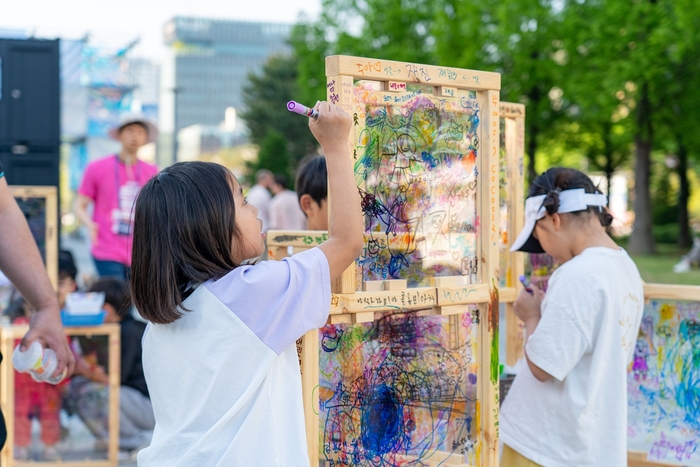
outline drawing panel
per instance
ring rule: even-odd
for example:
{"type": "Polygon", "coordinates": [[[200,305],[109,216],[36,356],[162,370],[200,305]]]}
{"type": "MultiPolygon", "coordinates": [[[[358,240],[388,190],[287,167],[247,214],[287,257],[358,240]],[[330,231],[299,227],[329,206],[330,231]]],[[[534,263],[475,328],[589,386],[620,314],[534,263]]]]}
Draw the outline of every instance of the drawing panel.
{"type": "Polygon", "coordinates": [[[475,307],[468,313],[452,316],[419,316],[415,313],[399,314],[384,314],[382,318],[369,323],[327,325],[320,332],[320,383],[321,465],[334,466],[367,467],[422,466],[429,462],[433,465],[447,465],[467,462],[477,466],[481,446],[479,442],[477,388],[478,359],[476,354],[479,316],[475,307]]]}
{"type": "Polygon", "coordinates": [[[373,89],[372,83],[359,82],[354,87],[353,112],[355,139],[353,151],[355,176],[361,194],[367,240],[365,250],[358,263],[363,281],[394,279],[406,279],[409,287],[429,286],[432,277],[463,275],[476,283],[478,267],[476,244],[479,226],[476,213],[477,159],[479,152],[479,108],[475,93],[465,92],[462,97],[438,97],[433,95],[430,88],[421,88],[412,92],[382,92],[373,89]]]}
{"type": "Polygon", "coordinates": [[[37,244],[43,261],[46,262],[46,243],[47,221],[47,213],[46,198],[16,198],[15,199],[26,219],[33,237],[37,244]]]}
{"type": "Polygon", "coordinates": [[[645,309],[632,363],[628,372],[628,450],[646,452],[650,460],[686,466],[700,466],[700,302],[653,300],[645,309]]]}

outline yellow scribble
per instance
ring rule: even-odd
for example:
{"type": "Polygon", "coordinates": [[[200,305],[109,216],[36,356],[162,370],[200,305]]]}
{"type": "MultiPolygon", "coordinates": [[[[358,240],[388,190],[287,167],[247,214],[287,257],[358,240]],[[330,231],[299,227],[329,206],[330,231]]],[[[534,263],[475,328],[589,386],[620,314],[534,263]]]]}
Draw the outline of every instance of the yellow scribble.
{"type": "Polygon", "coordinates": [[[668,303],[664,303],[660,308],[659,312],[660,314],[660,319],[662,322],[672,320],[677,313],[677,310],[675,305],[668,303]]]}

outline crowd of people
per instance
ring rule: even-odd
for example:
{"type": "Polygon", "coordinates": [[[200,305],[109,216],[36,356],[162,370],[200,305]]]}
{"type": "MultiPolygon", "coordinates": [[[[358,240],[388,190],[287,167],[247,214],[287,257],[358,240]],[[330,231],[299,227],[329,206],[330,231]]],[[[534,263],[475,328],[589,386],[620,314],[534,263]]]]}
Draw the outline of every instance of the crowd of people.
{"type": "MultiPolygon", "coordinates": [[[[138,148],[154,137],[154,129],[142,118],[128,117],[112,133],[122,144],[121,152],[90,163],[79,191],[77,212],[93,238],[92,253],[100,278],[87,289],[104,293],[106,321],[121,325],[120,449],[123,458],[135,459],[143,466],[297,466],[308,465],[300,377],[295,342],[307,332],[325,325],[331,306],[330,284],[362,253],[364,222],[347,143],[352,118],[335,104],[317,103],[318,118],[309,119],[309,126],[325,155],[306,158],[297,170],[294,193],[285,177],[261,169],[246,197],[242,186],[229,170],[215,163],[179,162],[161,171],[137,158],[138,148]],[[330,230],[327,242],[280,261],[257,261],[265,252],[265,230],[330,230]],[[335,206],[328,212],[328,195],[335,206]]],[[[626,465],[626,372],[643,311],[642,283],[633,261],[606,233],[612,219],[606,208],[607,200],[586,175],[573,169],[553,168],[534,180],[525,207],[525,226],[511,248],[516,251],[551,254],[561,266],[553,275],[546,294],[535,287],[522,289],[513,307],[523,321],[527,337],[525,360],[527,370],[515,379],[500,415],[500,435],[505,444],[501,465],[506,467],[579,465],[614,466],[626,465]]],[[[61,430],[59,409],[77,414],[95,437],[95,448],[106,450],[108,367],[103,347],[88,339],[66,339],[58,311],[67,294],[77,290],[76,269],[68,254],[63,253],[58,297],[52,290],[35,245],[3,177],[0,181],[0,238],[20,238],[18,243],[0,242],[0,266],[27,302],[14,306],[16,322],[30,323],[30,330],[20,343],[24,348],[36,340],[55,350],[59,360],[56,376],[66,368],[71,377],[57,386],[36,383],[18,374],[17,385],[15,453],[27,457],[30,415],[39,416],[45,459],[56,459],[61,430]]]]}
{"type": "MultiPolygon", "coordinates": [[[[138,451],[148,446],[156,422],[142,363],[142,341],[147,323],[133,306],[128,283],[131,272],[133,205],[142,186],[159,172],[157,167],[138,158],[138,148],[155,139],[157,130],[148,120],[137,115],[127,115],[109,134],[122,145],[120,152],[94,161],[87,166],[78,193],[75,209],[91,240],[91,254],[98,276],[90,279],[84,292],[104,292],[105,323],[119,323],[121,332],[119,419],[119,459],[134,462],[138,451]]],[[[61,459],[56,445],[70,434],[68,428],[62,425],[59,415],[62,409],[68,416],[77,415],[94,438],[94,451],[106,453],[109,443],[109,416],[108,407],[109,389],[107,338],[65,338],[75,365],[71,375],[56,386],[34,381],[29,374],[16,372],[15,387],[15,420],[14,457],[18,460],[31,460],[31,419],[35,418],[40,424],[43,460],[52,461],[61,459]]],[[[283,230],[327,230],[327,178],[325,158],[316,154],[303,161],[297,171],[297,193],[291,190],[286,176],[263,169],[254,174],[256,182],[247,192],[247,201],[257,208],[264,230],[272,229],[283,230]]],[[[77,268],[71,251],[59,251],[57,300],[59,309],[64,309],[68,294],[79,292],[77,268]]],[[[18,292],[4,311],[13,324],[29,324],[36,312],[34,307],[18,292]]]]}

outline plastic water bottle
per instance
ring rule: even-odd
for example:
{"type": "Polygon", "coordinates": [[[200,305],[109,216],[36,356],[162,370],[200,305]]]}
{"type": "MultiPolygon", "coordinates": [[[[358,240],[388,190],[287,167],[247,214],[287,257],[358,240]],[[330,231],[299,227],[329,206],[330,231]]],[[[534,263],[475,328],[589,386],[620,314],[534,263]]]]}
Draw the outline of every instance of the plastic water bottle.
{"type": "Polygon", "coordinates": [[[52,377],[53,372],[55,371],[58,363],[55,352],[51,349],[43,349],[42,345],[36,340],[26,351],[22,352],[19,345],[15,349],[12,356],[13,365],[18,372],[29,372],[33,379],[38,382],[47,382],[53,384],[57,384],[63,380],[65,376],[65,371],[57,377],[52,377]]]}

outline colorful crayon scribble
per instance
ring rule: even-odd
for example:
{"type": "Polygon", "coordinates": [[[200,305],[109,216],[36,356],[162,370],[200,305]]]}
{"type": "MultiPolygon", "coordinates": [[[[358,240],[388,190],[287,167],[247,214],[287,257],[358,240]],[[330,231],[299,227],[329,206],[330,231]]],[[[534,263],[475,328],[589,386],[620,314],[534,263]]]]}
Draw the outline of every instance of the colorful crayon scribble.
{"type": "Polygon", "coordinates": [[[700,466],[700,302],[653,301],[646,308],[636,345],[633,360],[628,373],[628,449],[647,452],[650,459],[687,466],[700,466]]]}
{"type": "Polygon", "coordinates": [[[431,277],[462,275],[476,283],[478,264],[476,256],[476,239],[479,227],[476,212],[476,205],[479,110],[475,94],[457,98],[440,97],[421,92],[391,94],[373,91],[360,83],[354,88],[355,156],[355,176],[361,195],[368,239],[364,253],[358,261],[364,280],[407,279],[409,286],[429,285],[431,277]]]}
{"type": "Polygon", "coordinates": [[[477,370],[476,344],[478,331],[478,315],[475,311],[459,316],[417,316],[413,314],[388,314],[373,323],[342,325],[328,325],[321,330],[320,373],[320,411],[322,460],[327,466],[372,467],[425,466],[428,460],[434,466],[456,462],[476,465],[481,447],[477,441],[478,417],[476,398],[477,370]]]}

